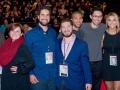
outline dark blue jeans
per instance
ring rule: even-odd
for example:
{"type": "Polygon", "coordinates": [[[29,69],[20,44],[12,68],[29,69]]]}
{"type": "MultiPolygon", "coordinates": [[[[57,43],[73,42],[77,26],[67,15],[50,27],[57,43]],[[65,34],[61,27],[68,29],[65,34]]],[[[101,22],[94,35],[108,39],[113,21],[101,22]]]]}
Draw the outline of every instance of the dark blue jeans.
{"type": "Polygon", "coordinates": [[[71,90],[63,86],[60,87],[55,90],[71,90]]]}
{"type": "Polygon", "coordinates": [[[34,84],[32,86],[32,90],[56,90],[55,81],[53,80],[43,80],[39,82],[40,83],[34,84]]]}
{"type": "Polygon", "coordinates": [[[100,90],[101,83],[102,75],[102,61],[94,61],[96,62],[91,62],[90,64],[92,72],[92,79],[93,83],[92,90],[100,90]]]}
{"type": "Polygon", "coordinates": [[[67,88],[64,83],[65,82],[61,82],[61,85],[55,89],[58,90],[73,90],[68,88],[67,88]]]}

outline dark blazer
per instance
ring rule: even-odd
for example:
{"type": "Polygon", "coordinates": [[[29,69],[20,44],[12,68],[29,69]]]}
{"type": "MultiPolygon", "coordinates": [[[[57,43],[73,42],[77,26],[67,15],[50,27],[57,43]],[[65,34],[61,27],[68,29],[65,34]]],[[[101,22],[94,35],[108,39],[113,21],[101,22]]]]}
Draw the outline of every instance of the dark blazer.
{"type": "MultiPolygon", "coordinates": [[[[82,41],[77,38],[76,38],[72,48],[68,56],[65,61],[65,62],[68,66],[69,70],[68,68],[68,77],[60,77],[59,74],[58,70],[59,68],[57,68],[57,77],[56,79],[57,83],[57,87],[60,88],[61,84],[63,84],[64,82],[65,87],[66,87],[71,90],[84,90],[85,84],[87,83],[91,84],[92,83],[91,72],[89,64],[88,50],[87,45],[86,43],[82,41]]],[[[61,42],[62,40],[61,39],[59,40],[60,44],[59,42],[60,47],[59,47],[60,49],[58,50],[59,52],[57,54],[57,67],[59,67],[60,63],[61,65],[63,61],[63,55],[61,49],[61,42]]]]}
{"type": "Polygon", "coordinates": [[[30,84],[29,80],[30,82],[29,77],[29,72],[33,69],[34,65],[33,58],[32,60],[31,54],[25,44],[22,44],[19,48],[15,56],[11,62],[7,65],[3,67],[1,82],[1,90],[30,90],[30,84]],[[16,74],[11,73],[10,68],[12,66],[16,66],[18,67],[17,72],[16,74]]]}

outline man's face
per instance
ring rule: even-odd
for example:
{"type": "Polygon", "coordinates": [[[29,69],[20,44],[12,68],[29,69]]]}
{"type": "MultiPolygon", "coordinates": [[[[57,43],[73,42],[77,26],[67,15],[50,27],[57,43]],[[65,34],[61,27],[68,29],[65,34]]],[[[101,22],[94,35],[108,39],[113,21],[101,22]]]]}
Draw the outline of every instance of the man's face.
{"type": "Polygon", "coordinates": [[[62,33],[64,36],[65,37],[70,37],[72,34],[72,26],[70,22],[64,22],[62,23],[60,28],[62,33]]]}
{"type": "Polygon", "coordinates": [[[101,23],[103,16],[101,11],[94,11],[92,15],[90,15],[90,17],[92,21],[93,24],[97,26],[98,25],[101,23]]]}
{"type": "Polygon", "coordinates": [[[80,13],[76,13],[74,14],[73,14],[72,18],[73,26],[77,28],[81,28],[80,27],[83,21],[83,18],[81,14],[80,13]]]}
{"type": "Polygon", "coordinates": [[[50,12],[46,9],[42,9],[44,10],[41,10],[40,14],[38,16],[39,23],[43,26],[47,26],[50,21],[50,12]]]}

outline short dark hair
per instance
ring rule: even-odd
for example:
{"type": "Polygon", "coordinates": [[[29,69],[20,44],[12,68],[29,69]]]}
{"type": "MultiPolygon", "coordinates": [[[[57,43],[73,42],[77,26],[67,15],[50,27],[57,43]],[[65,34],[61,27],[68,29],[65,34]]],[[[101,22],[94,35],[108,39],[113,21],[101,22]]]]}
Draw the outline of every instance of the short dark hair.
{"type": "Polygon", "coordinates": [[[92,8],[90,12],[90,16],[91,15],[96,11],[100,11],[103,15],[103,12],[101,8],[96,6],[97,7],[92,8]]]}
{"type": "Polygon", "coordinates": [[[74,14],[79,14],[83,17],[84,17],[84,13],[81,11],[74,11],[71,16],[71,20],[73,18],[74,14]]]}
{"type": "Polygon", "coordinates": [[[45,9],[49,11],[50,15],[51,13],[51,9],[47,6],[41,6],[37,8],[37,14],[38,16],[41,12],[41,11],[45,9]]]}

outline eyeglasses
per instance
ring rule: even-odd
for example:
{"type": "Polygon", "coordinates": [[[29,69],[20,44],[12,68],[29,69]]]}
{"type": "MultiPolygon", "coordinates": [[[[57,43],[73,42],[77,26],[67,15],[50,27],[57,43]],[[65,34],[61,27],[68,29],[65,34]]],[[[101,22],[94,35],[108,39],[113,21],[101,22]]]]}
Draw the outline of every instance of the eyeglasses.
{"type": "Polygon", "coordinates": [[[102,16],[92,15],[92,17],[97,18],[102,18],[104,16],[100,15],[102,16]]]}

